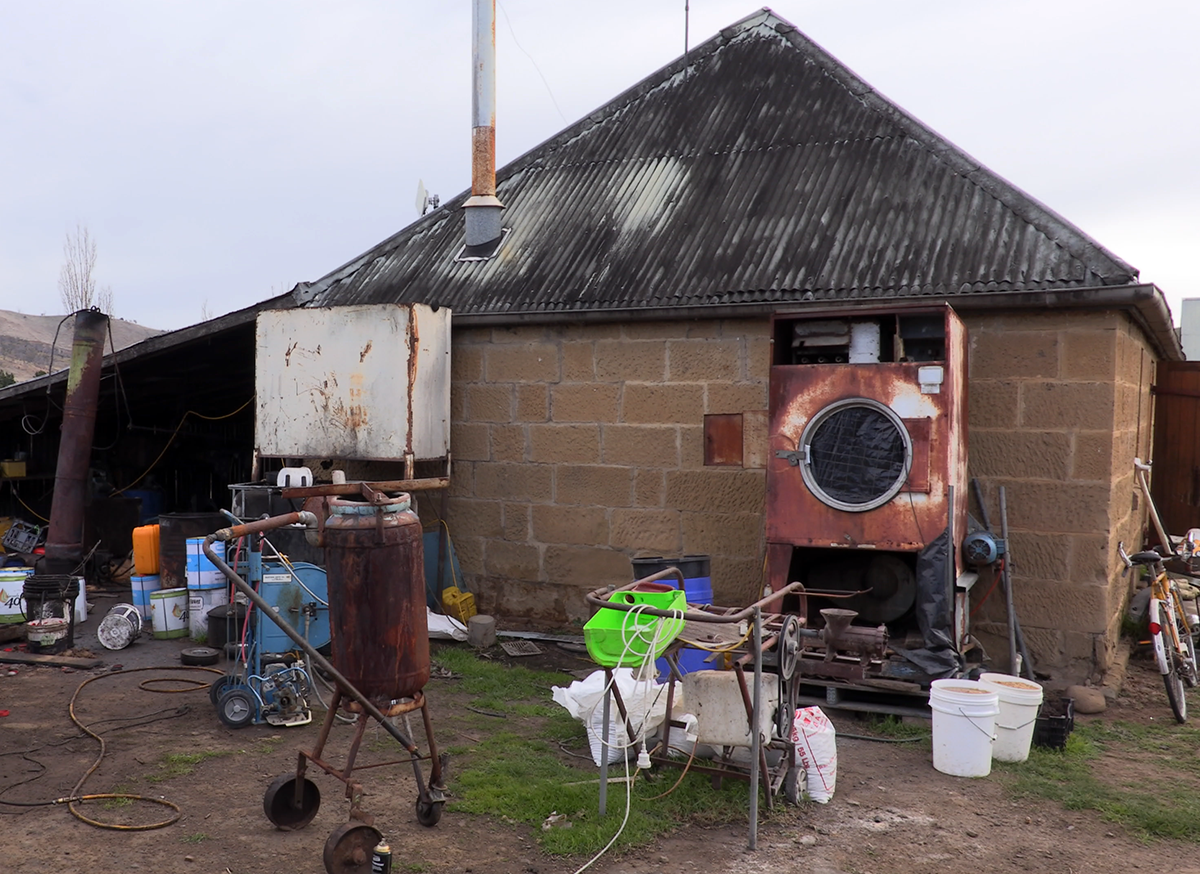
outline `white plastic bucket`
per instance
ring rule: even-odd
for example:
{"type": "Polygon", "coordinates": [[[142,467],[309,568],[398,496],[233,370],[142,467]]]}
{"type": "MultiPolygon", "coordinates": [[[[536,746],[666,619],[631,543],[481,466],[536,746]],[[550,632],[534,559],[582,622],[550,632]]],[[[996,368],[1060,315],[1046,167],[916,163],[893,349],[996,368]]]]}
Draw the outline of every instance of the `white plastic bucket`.
{"type": "Polygon", "coordinates": [[[118,604],[113,607],[100,622],[97,631],[97,639],[108,650],[121,650],[137,639],[141,632],[142,627],[141,614],[135,606],[128,604],[118,604]]]}
{"type": "Polygon", "coordinates": [[[189,584],[187,591],[188,597],[188,621],[189,635],[193,641],[205,642],[207,638],[208,626],[207,617],[210,610],[226,602],[227,598],[227,591],[222,582],[202,588],[193,587],[189,584]]]}
{"type": "Polygon", "coordinates": [[[186,538],[185,544],[186,558],[186,580],[188,589],[205,589],[225,584],[225,577],[212,561],[203,551],[204,537],[186,538]]]}
{"type": "Polygon", "coordinates": [[[0,571],[0,624],[18,624],[26,621],[23,613],[22,596],[25,580],[33,571],[27,568],[9,568],[0,571]]]}
{"type": "Polygon", "coordinates": [[[1037,683],[1006,674],[994,673],[983,673],[979,679],[979,684],[998,693],[999,713],[996,719],[996,739],[992,752],[993,760],[1007,762],[1024,762],[1028,757],[1038,712],[1043,699],[1043,688],[1037,683]]]}
{"type": "Polygon", "coordinates": [[[188,627],[188,590],[184,588],[172,588],[151,592],[150,598],[153,632],[153,637],[157,639],[174,639],[186,636],[188,627]]]}
{"type": "Polygon", "coordinates": [[[161,589],[161,576],[156,575],[134,575],[130,577],[131,587],[131,598],[133,606],[138,610],[144,622],[148,624],[151,620],[150,599],[150,594],[161,589]]]}
{"type": "Polygon", "coordinates": [[[932,713],[933,766],[940,772],[959,777],[983,777],[990,774],[996,717],[1000,710],[998,693],[975,681],[943,679],[932,681],[929,701],[932,713]]]}

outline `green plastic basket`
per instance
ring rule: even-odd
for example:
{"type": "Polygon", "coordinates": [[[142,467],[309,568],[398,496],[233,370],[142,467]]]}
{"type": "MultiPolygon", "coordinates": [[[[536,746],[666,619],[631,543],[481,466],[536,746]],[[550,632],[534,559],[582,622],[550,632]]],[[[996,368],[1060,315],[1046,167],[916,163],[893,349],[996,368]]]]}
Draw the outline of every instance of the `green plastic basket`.
{"type": "Polygon", "coordinates": [[[682,630],[684,623],[682,614],[687,608],[685,591],[668,588],[650,590],[647,585],[646,590],[617,591],[608,598],[610,602],[645,606],[666,610],[678,610],[681,616],[669,618],[646,615],[636,611],[625,611],[602,608],[584,625],[584,640],[592,660],[602,667],[639,667],[647,660],[658,658],[682,630]],[[654,652],[649,651],[654,643],[654,652]]]}

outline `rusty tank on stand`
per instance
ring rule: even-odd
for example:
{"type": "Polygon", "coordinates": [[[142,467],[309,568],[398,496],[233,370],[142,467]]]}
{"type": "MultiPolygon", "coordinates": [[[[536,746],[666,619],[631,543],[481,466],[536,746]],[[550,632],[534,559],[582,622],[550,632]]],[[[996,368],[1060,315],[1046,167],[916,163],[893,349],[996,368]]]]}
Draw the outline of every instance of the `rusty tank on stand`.
{"type": "Polygon", "coordinates": [[[380,703],[415,697],[430,679],[430,661],[423,562],[422,526],[407,494],[400,494],[381,504],[343,498],[331,498],[324,531],[329,592],[333,663],[365,695],[380,703]]]}

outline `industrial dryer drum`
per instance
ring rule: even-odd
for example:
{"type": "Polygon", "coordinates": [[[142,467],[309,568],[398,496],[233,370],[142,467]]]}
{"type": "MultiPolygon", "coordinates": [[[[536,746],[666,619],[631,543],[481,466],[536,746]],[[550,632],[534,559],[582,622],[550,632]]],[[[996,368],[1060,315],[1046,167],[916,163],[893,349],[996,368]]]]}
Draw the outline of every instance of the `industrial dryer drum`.
{"type": "Polygon", "coordinates": [[[430,666],[421,523],[412,509],[408,494],[391,498],[383,505],[342,498],[332,498],[324,535],[328,578],[333,664],[364,694],[380,703],[416,696],[429,680],[430,666]]]}

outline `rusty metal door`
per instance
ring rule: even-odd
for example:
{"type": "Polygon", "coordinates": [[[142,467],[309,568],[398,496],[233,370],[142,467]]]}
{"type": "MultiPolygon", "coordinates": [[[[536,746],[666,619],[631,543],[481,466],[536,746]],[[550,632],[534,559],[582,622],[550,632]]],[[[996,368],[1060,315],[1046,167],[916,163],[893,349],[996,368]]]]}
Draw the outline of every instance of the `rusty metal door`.
{"type": "Polygon", "coordinates": [[[1200,527],[1200,362],[1159,362],[1153,392],[1155,396],[1152,495],[1167,531],[1172,534],[1182,534],[1191,527],[1200,527]]]}

